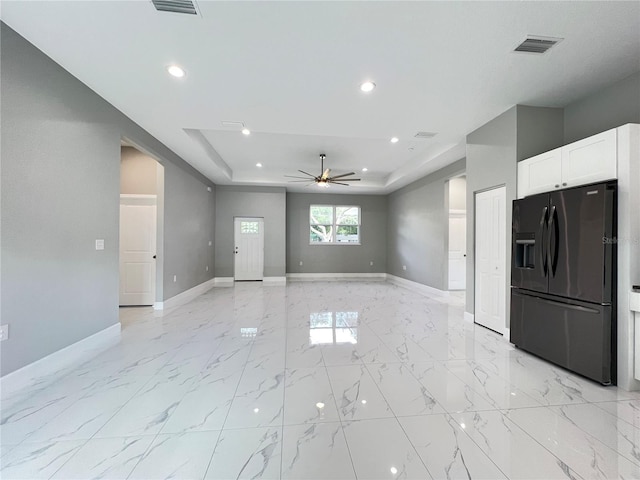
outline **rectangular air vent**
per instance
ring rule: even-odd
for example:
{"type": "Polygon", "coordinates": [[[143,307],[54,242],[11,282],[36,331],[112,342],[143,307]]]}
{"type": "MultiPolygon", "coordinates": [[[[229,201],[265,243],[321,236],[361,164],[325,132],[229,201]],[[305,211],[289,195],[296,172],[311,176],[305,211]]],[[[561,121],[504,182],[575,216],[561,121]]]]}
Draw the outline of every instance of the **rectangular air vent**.
{"type": "Polygon", "coordinates": [[[415,138],[424,139],[428,139],[433,138],[436,134],[436,133],[420,131],[414,135],[415,138]]]}
{"type": "Polygon", "coordinates": [[[547,52],[550,48],[554,46],[558,43],[564,39],[560,38],[548,37],[534,36],[528,36],[520,45],[516,47],[514,51],[519,52],[539,54],[543,54],[547,52]]]}
{"type": "Polygon", "coordinates": [[[197,12],[194,0],[151,0],[157,11],[178,13],[185,14],[197,15],[197,12]]]}

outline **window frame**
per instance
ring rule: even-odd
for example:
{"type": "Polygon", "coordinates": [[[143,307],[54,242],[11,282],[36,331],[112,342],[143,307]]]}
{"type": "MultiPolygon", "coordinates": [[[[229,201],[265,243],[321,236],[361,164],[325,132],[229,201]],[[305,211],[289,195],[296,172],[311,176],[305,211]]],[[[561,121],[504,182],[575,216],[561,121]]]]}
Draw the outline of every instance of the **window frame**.
{"type": "Polygon", "coordinates": [[[361,230],[362,226],[362,210],[361,206],[357,205],[314,204],[310,204],[308,212],[308,225],[309,245],[311,246],[346,245],[362,245],[362,234],[361,230]],[[315,207],[332,207],[332,224],[311,223],[311,209],[315,207]],[[347,209],[356,208],[358,212],[358,223],[354,225],[346,224],[338,224],[337,219],[336,212],[338,208],[345,208],[347,209]],[[332,227],[332,241],[328,242],[314,242],[311,238],[311,227],[315,225],[332,227]],[[342,242],[336,241],[338,228],[343,226],[357,226],[358,236],[358,242],[342,242]]]}

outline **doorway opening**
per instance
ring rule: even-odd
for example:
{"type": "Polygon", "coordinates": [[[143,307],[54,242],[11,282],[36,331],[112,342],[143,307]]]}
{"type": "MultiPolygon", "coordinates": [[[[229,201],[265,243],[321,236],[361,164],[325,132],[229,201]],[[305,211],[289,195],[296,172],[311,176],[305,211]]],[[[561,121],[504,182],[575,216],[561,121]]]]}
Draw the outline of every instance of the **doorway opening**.
{"type": "Polygon", "coordinates": [[[119,306],[153,306],[158,302],[162,302],[162,243],[164,192],[164,167],[152,157],[139,149],[127,140],[123,139],[121,143],[119,266],[119,306]]]}
{"type": "Polygon", "coordinates": [[[448,199],[448,290],[465,292],[466,288],[466,176],[463,175],[449,179],[448,199]]]}

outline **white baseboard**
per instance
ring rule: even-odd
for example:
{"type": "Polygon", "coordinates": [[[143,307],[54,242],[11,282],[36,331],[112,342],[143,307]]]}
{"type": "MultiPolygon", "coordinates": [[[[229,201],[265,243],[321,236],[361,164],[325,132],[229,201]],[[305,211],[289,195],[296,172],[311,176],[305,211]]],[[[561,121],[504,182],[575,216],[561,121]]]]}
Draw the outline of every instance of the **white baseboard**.
{"type": "Polygon", "coordinates": [[[233,277],[216,277],[212,280],[214,280],[214,286],[233,286],[235,281],[233,277]]]}
{"type": "Polygon", "coordinates": [[[503,336],[503,339],[508,343],[510,343],[510,328],[504,328],[502,332],[503,336]]]}
{"type": "Polygon", "coordinates": [[[286,285],[287,281],[287,277],[285,276],[282,276],[278,277],[264,277],[263,280],[263,285],[270,286],[282,286],[286,285]]]}
{"type": "Polygon", "coordinates": [[[172,297],[162,302],[156,302],[154,305],[154,309],[158,310],[162,310],[182,305],[190,301],[209,290],[215,286],[215,277],[172,297]]]}
{"type": "Polygon", "coordinates": [[[121,324],[119,322],[98,332],[4,376],[0,378],[0,390],[3,399],[26,387],[37,385],[45,386],[55,380],[55,373],[88,360],[104,350],[120,342],[121,324]]]}
{"type": "Polygon", "coordinates": [[[441,290],[422,284],[389,274],[386,274],[387,281],[391,283],[408,289],[427,296],[432,296],[449,297],[449,292],[441,290]]]}
{"type": "Polygon", "coordinates": [[[374,280],[383,281],[387,278],[385,273],[287,273],[286,278],[291,281],[344,281],[353,280],[376,281],[374,280]]]}
{"type": "Polygon", "coordinates": [[[470,322],[470,323],[474,323],[475,314],[468,312],[465,311],[464,314],[464,320],[470,322]]]}

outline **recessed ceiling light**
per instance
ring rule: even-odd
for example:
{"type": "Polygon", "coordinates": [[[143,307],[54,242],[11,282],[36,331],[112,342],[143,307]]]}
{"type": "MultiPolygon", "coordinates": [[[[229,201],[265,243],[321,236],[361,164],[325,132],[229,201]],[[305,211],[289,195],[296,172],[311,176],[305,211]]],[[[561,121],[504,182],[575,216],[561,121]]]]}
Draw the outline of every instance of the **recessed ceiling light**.
{"type": "Polygon", "coordinates": [[[321,402],[318,402],[316,405],[317,408],[320,409],[324,408],[325,404],[321,402]]]}
{"type": "Polygon", "coordinates": [[[263,165],[261,163],[257,163],[256,166],[257,167],[262,167],[263,165]]]}
{"type": "Polygon", "coordinates": [[[184,69],[177,65],[170,65],[167,69],[168,73],[173,76],[179,78],[180,78],[184,77],[186,73],[184,69]]]}
{"type": "Polygon", "coordinates": [[[364,167],[363,169],[362,167],[362,172],[367,172],[368,170],[368,168],[364,167]]]}
{"type": "Polygon", "coordinates": [[[399,139],[398,137],[392,137],[390,141],[392,142],[390,143],[396,143],[400,140],[399,139]]]}
{"type": "Polygon", "coordinates": [[[242,134],[247,135],[249,135],[251,133],[249,129],[245,128],[242,129],[242,134]]]}
{"type": "Polygon", "coordinates": [[[376,84],[370,81],[363,82],[360,86],[361,91],[368,93],[372,91],[373,91],[376,86],[376,84]]]}

